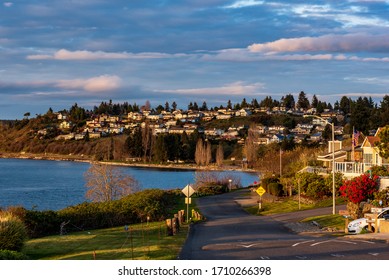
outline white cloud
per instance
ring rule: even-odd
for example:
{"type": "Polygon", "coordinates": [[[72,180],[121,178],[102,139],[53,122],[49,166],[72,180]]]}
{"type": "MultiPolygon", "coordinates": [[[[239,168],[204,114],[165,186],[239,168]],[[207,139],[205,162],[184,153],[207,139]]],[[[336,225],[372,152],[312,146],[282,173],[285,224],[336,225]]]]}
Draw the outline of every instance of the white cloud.
{"type": "Polygon", "coordinates": [[[121,85],[121,81],[120,77],[113,75],[101,75],[103,76],[94,77],[87,79],[60,80],[56,83],[56,87],[67,89],[82,89],[89,92],[97,92],[110,91],[118,89],[121,85]]]}
{"type": "Polygon", "coordinates": [[[388,78],[376,77],[347,77],[343,80],[350,81],[360,83],[373,85],[388,86],[389,84],[389,80],[388,78]]]}
{"type": "Polygon", "coordinates": [[[247,7],[254,6],[262,5],[266,2],[263,1],[253,0],[239,0],[230,5],[225,6],[225,8],[234,9],[247,7]]]}
{"type": "Polygon", "coordinates": [[[219,87],[192,88],[184,89],[179,89],[157,90],[154,91],[160,92],[171,93],[175,93],[187,95],[227,95],[225,94],[232,95],[241,95],[257,93],[260,89],[264,88],[264,84],[260,83],[246,84],[242,81],[238,81],[233,83],[224,85],[219,87]]]}
{"type": "Polygon", "coordinates": [[[154,59],[169,58],[186,56],[183,54],[170,54],[153,52],[147,53],[148,52],[134,54],[134,53],[121,52],[121,53],[98,51],[88,51],[84,50],[80,51],[70,51],[65,49],[61,49],[53,54],[45,54],[31,55],[27,56],[27,59],[32,60],[92,60],[115,59],[154,59]]]}
{"type": "Polygon", "coordinates": [[[13,5],[13,3],[11,2],[5,2],[2,4],[6,7],[12,7],[13,5]]]}
{"type": "Polygon", "coordinates": [[[252,52],[302,52],[300,51],[309,52],[320,52],[324,51],[335,52],[350,52],[373,51],[378,51],[387,50],[389,47],[389,36],[385,35],[355,34],[349,34],[347,35],[326,35],[318,37],[305,37],[284,39],[280,39],[272,42],[256,44],[252,44],[247,48],[252,52]]]}

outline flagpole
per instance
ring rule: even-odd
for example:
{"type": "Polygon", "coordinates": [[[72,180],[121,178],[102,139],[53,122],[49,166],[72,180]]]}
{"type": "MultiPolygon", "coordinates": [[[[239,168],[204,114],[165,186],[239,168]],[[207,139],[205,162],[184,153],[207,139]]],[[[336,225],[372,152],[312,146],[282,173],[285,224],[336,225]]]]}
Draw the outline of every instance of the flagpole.
{"type": "Polygon", "coordinates": [[[355,133],[355,128],[353,125],[352,136],[352,161],[355,162],[355,138],[354,131],[355,133]]]}

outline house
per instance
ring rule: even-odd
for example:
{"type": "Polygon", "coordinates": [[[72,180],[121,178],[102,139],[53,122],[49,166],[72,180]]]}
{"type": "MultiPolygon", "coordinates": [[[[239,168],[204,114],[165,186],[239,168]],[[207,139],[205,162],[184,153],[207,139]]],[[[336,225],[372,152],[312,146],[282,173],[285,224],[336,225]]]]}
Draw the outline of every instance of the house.
{"type": "Polygon", "coordinates": [[[246,117],[252,115],[252,112],[248,109],[241,109],[235,112],[235,116],[246,117]]]}
{"type": "Polygon", "coordinates": [[[316,142],[318,142],[322,140],[322,132],[319,132],[315,133],[310,136],[310,140],[316,142]]]}
{"type": "Polygon", "coordinates": [[[221,136],[224,132],[224,130],[220,129],[212,128],[214,129],[206,129],[204,130],[204,134],[210,136],[221,136]]]}
{"type": "Polygon", "coordinates": [[[153,121],[157,121],[163,119],[163,115],[161,114],[148,114],[146,117],[146,119],[153,121]]]}
{"type": "Polygon", "coordinates": [[[66,120],[67,119],[67,115],[65,114],[60,112],[60,113],[57,114],[57,119],[60,120],[66,120]]]}
{"type": "Polygon", "coordinates": [[[55,140],[71,140],[75,138],[75,133],[68,133],[70,134],[61,135],[57,135],[59,136],[55,137],[55,140]]]}
{"type": "Polygon", "coordinates": [[[65,120],[59,124],[59,128],[62,129],[70,129],[71,125],[72,124],[68,121],[65,120]]]}
{"type": "Polygon", "coordinates": [[[375,135],[373,136],[366,136],[361,146],[361,147],[363,151],[363,163],[364,163],[368,165],[378,165],[380,166],[387,162],[385,159],[380,156],[378,147],[377,147],[376,143],[380,141],[380,137],[378,135],[381,129],[378,129],[375,135]]]}
{"type": "MultiPolygon", "coordinates": [[[[388,161],[379,155],[379,150],[376,143],[380,141],[378,134],[380,130],[379,128],[374,136],[369,136],[365,137],[361,146],[344,148],[340,145],[335,148],[334,157],[334,162],[335,172],[341,172],[347,178],[352,178],[360,175],[368,171],[371,167],[376,165],[381,166],[388,166],[388,161]]],[[[330,140],[329,145],[329,151],[327,154],[319,156],[318,160],[324,161],[326,166],[332,169],[332,165],[333,155],[331,147],[332,145],[330,140]]]]}
{"type": "Polygon", "coordinates": [[[273,134],[282,133],[284,132],[285,128],[286,127],[279,125],[275,125],[277,126],[272,126],[268,127],[268,132],[273,134]]]}
{"type": "Polygon", "coordinates": [[[138,112],[132,112],[128,113],[128,119],[139,121],[141,121],[144,117],[144,115],[138,112]]]}
{"type": "Polygon", "coordinates": [[[174,134],[181,134],[186,130],[181,126],[172,126],[174,127],[170,127],[168,130],[169,133],[174,134]]]}
{"type": "Polygon", "coordinates": [[[283,135],[279,134],[274,134],[269,140],[270,143],[278,143],[282,142],[285,138],[283,135]]]}
{"type": "Polygon", "coordinates": [[[86,134],[84,133],[78,133],[80,134],[75,134],[75,135],[74,139],[77,140],[81,140],[85,139],[86,134]]]}
{"type": "Polygon", "coordinates": [[[92,139],[101,138],[102,134],[101,136],[101,132],[89,132],[89,138],[92,139]]]}
{"type": "Polygon", "coordinates": [[[226,114],[220,113],[216,116],[216,119],[221,120],[226,120],[231,118],[232,116],[230,114],[226,114]]]}
{"type": "Polygon", "coordinates": [[[270,139],[266,137],[261,137],[256,140],[258,141],[255,141],[255,144],[262,145],[267,145],[271,143],[271,139],[270,139]]]}

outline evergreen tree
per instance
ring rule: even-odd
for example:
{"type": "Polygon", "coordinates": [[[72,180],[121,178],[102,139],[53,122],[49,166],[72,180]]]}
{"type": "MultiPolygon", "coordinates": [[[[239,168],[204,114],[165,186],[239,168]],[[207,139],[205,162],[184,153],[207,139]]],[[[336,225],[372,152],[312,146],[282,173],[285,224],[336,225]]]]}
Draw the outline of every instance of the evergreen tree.
{"type": "Polygon", "coordinates": [[[177,108],[177,103],[174,101],[173,100],[172,107],[172,108],[174,112],[177,108]]]}
{"type": "Polygon", "coordinates": [[[352,103],[351,99],[345,96],[343,96],[340,101],[339,105],[339,109],[346,115],[348,115],[351,111],[351,103],[352,103]]]}
{"type": "Polygon", "coordinates": [[[380,122],[379,126],[384,126],[389,124],[389,96],[387,95],[385,95],[382,101],[381,101],[379,113],[380,115],[380,122]]]}
{"type": "Polygon", "coordinates": [[[168,102],[167,103],[166,101],[164,110],[168,112],[170,111],[170,106],[168,102]]]}
{"type": "Polygon", "coordinates": [[[252,99],[252,100],[251,104],[252,108],[256,109],[254,108],[259,108],[259,104],[256,98],[252,99]]]}
{"type": "Polygon", "coordinates": [[[203,111],[207,111],[208,109],[206,101],[204,101],[200,110],[203,111]]]}
{"type": "Polygon", "coordinates": [[[243,98],[243,99],[240,106],[242,108],[247,108],[248,106],[248,102],[247,104],[246,98],[243,98]]]}
{"type": "Polygon", "coordinates": [[[295,107],[295,103],[294,96],[291,94],[287,94],[286,96],[281,98],[281,105],[286,107],[286,109],[294,109],[295,107]]]}
{"type": "Polygon", "coordinates": [[[314,94],[312,98],[311,105],[311,107],[316,109],[318,105],[318,101],[319,103],[318,99],[315,94],[314,94]]]}
{"type": "Polygon", "coordinates": [[[227,107],[227,109],[232,109],[232,105],[231,100],[228,100],[227,107]]]}
{"type": "Polygon", "coordinates": [[[307,98],[305,93],[303,92],[305,91],[301,91],[298,97],[298,100],[297,105],[299,109],[303,109],[305,110],[309,108],[310,104],[308,98],[307,98]]]}

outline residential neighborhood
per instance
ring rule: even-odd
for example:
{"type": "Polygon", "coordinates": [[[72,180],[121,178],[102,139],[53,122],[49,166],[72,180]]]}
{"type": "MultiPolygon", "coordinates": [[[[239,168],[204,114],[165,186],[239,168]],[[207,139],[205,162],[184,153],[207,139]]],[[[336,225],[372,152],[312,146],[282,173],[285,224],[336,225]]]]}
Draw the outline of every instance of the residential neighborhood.
{"type": "Polygon", "coordinates": [[[324,147],[328,146],[327,152],[324,152],[316,158],[330,172],[334,166],[335,172],[340,172],[347,178],[352,178],[369,170],[373,165],[388,166],[388,160],[381,157],[377,144],[380,139],[378,135],[382,128],[370,129],[366,135],[356,130],[350,132],[349,120],[350,114],[339,109],[325,109],[318,113],[315,108],[287,108],[283,106],[265,107],[258,107],[248,106],[244,108],[219,108],[208,110],[193,109],[157,110],[143,107],[136,111],[131,111],[125,114],[112,114],[102,113],[87,114],[82,125],[75,123],[68,110],[53,113],[54,121],[51,126],[35,131],[35,136],[39,139],[46,139],[51,130],[55,130],[54,137],[55,141],[80,141],[133,133],[137,129],[149,128],[153,136],[164,135],[191,135],[195,133],[202,135],[204,139],[220,142],[233,142],[243,146],[249,134],[253,136],[252,142],[256,145],[268,145],[285,141],[291,141],[295,144],[303,144],[315,143],[324,147]],[[269,125],[254,120],[263,118],[267,117],[282,117],[284,124],[268,122],[269,125]]]}

